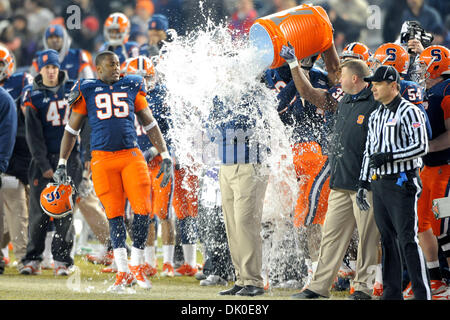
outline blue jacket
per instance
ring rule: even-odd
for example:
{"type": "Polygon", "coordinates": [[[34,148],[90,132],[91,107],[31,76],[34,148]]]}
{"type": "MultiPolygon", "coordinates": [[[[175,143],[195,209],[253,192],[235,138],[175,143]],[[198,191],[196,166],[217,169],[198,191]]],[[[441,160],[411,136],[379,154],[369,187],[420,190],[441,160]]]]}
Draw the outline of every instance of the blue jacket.
{"type": "Polygon", "coordinates": [[[17,112],[15,103],[13,99],[9,93],[4,89],[0,86],[0,172],[4,172],[7,170],[10,158],[12,154],[15,143],[17,131],[17,112]]]}

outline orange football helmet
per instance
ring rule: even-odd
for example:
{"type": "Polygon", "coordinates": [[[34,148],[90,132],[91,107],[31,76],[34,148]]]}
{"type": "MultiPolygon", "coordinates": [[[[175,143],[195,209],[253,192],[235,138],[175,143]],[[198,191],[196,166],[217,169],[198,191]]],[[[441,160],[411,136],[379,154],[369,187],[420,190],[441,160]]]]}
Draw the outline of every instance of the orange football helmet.
{"type": "Polygon", "coordinates": [[[371,70],[374,71],[381,65],[386,65],[394,67],[400,74],[405,74],[408,72],[409,64],[409,55],[406,49],[400,45],[393,43],[385,43],[378,47],[377,49],[369,60],[371,70]]]}
{"type": "Polygon", "coordinates": [[[348,58],[352,58],[359,59],[363,60],[367,62],[371,55],[371,53],[369,49],[365,44],[358,42],[353,42],[347,45],[346,45],[342,52],[340,56],[341,59],[344,60],[348,58]]]}
{"type": "Polygon", "coordinates": [[[124,75],[128,75],[132,74],[141,76],[145,79],[148,91],[154,88],[156,84],[156,74],[153,62],[150,58],[141,55],[137,57],[127,59],[121,66],[121,73],[124,75]]]}
{"type": "Polygon", "coordinates": [[[64,217],[73,212],[73,201],[72,196],[73,188],[71,184],[63,184],[49,183],[44,189],[41,193],[40,198],[40,203],[41,207],[46,214],[54,218],[60,218],[64,217]]]}
{"type": "Polygon", "coordinates": [[[429,78],[435,79],[443,74],[450,74],[450,50],[444,46],[437,45],[433,45],[428,47],[420,54],[415,63],[416,65],[415,72],[416,70],[416,75],[420,77],[422,81],[429,78]]]}
{"type": "Polygon", "coordinates": [[[105,40],[110,44],[108,45],[116,46],[124,44],[128,40],[130,29],[130,22],[128,18],[125,14],[118,12],[109,15],[104,24],[104,36],[105,40]]]}
{"type": "Polygon", "coordinates": [[[15,63],[14,58],[6,47],[2,46],[0,46],[0,62],[4,64],[0,64],[0,81],[2,81],[10,76],[14,73],[15,69],[15,63]]]}

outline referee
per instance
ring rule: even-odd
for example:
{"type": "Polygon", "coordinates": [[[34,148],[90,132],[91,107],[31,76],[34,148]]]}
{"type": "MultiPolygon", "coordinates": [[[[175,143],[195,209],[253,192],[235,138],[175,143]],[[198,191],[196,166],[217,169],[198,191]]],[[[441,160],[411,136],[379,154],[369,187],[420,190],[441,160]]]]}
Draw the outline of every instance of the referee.
{"type": "Polygon", "coordinates": [[[418,229],[417,202],[422,190],[418,170],[422,165],[421,157],[427,153],[428,145],[424,113],[416,106],[401,97],[399,93],[399,74],[392,66],[380,66],[372,76],[363,79],[368,82],[372,82],[372,89],[375,99],[382,104],[370,115],[367,141],[360,176],[360,186],[357,196],[357,204],[363,210],[367,210],[370,205],[366,200],[366,196],[370,181],[372,185],[374,214],[375,220],[381,235],[381,241],[383,253],[382,265],[383,287],[383,300],[402,300],[402,263],[401,254],[403,254],[409,276],[411,281],[415,299],[431,300],[431,294],[428,274],[424,257],[418,242],[417,233],[418,229]]]}

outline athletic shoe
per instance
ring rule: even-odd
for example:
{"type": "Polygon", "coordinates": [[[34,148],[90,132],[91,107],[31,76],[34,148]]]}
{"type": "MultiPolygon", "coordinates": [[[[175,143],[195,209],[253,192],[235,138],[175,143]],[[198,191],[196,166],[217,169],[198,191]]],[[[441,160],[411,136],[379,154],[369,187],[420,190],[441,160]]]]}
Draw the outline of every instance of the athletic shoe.
{"type": "Polygon", "coordinates": [[[30,261],[26,264],[23,267],[20,271],[20,274],[25,275],[37,275],[41,274],[41,269],[40,262],[36,260],[34,261],[30,261]]]}
{"type": "Polygon", "coordinates": [[[116,278],[115,283],[108,288],[107,291],[112,292],[121,292],[123,291],[125,287],[130,287],[136,283],[136,281],[132,273],[126,272],[117,272],[116,274],[116,278]]]}
{"type": "Polygon", "coordinates": [[[113,263],[111,265],[101,269],[101,272],[104,273],[116,273],[118,272],[116,263],[115,262],[114,260],[113,263]]]}
{"type": "Polygon", "coordinates": [[[189,264],[185,263],[177,269],[175,270],[174,275],[177,276],[195,276],[195,275],[198,271],[198,269],[196,268],[192,268],[189,264]]]}
{"type": "Polygon", "coordinates": [[[447,288],[447,290],[439,294],[434,295],[432,296],[432,300],[450,300],[450,288],[447,288]]]}
{"type": "Polygon", "coordinates": [[[215,275],[210,275],[205,279],[200,281],[200,286],[211,286],[216,285],[225,286],[229,283],[228,282],[219,276],[215,275]]]}
{"type": "Polygon", "coordinates": [[[430,283],[432,295],[437,295],[442,293],[446,291],[447,289],[446,283],[440,280],[430,280],[430,283]]]}
{"type": "Polygon", "coordinates": [[[92,263],[95,264],[102,264],[106,266],[108,266],[112,264],[114,260],[114,255],[112,250],[108,251],[104,254],[99,256],[87,254],[86,257],[87,261],[92,263]]]}
{"type": "Polygon", "coordinates": [[[174,270],[173,266],[169,263],[164,263],[162,269],[161,274],[159,274],[163,277],[173,277],[174,275],[174,270]]]}
{"type": "Polygon", "coordinates": [[[144,265],[140,265],[134,266],[129,265],[129,268],[131,272],[134,276],[139,286],[144,289],[150,289],[152,288],[152,284],[151,283],[146,277],[144,273],[143,274],[144,265]]]}
{"type": "Polygon", "coordinates": [[[410,300],[414,299],[414,294],[412,290],[411,281],[407,286],[403,292],[403,296],[404,300],[410,300]]]}
{"type": "Polygon", "coordinates": [[[340,278],[347,279],[353,279],[355,275],[355,271],[348,267],[349,266],[343,265],[339,268],[338,275],[336,275],[340,278]]]}
{"type": "Polygon", "coordinates": [[[143,267],[143,271],[146,277],[151,277],[157,274],[157,269],[153,267],[148,263],[145,263],[143,267]]]}
{"type": "Polygon", "coordinates": [[[383,287],[382,283],[376,281],[373,288],[373,296],[377,297],[381,297],[383,294],[383,287]]]}
{"type": "Polygon", "coordinates": [[[53,271],[55,276],[68,276],[70,272],[69,269],[65,263],[56,261],[55,260],[54,267],[53,271]]]}
{"type": "Polygon", "coordinates": [[[10,258],[8,257],[3,257],[3,259],[5,266],[8,266],[10,262],[10,258]]]}

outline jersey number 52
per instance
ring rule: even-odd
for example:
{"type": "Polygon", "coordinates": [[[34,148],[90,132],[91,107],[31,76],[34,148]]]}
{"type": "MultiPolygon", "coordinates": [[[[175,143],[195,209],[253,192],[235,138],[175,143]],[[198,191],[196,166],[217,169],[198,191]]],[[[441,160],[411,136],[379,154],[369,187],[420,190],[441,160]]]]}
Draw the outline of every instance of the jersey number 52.
{"type": "Polygon", "coordinates": [[[95,98],[95,103],[98,109],[97,112],[97,117],[101,120],[110,119],[113,115],[118,118],[123,118],[129,116],[129,106],[127,102],[121,99],[126,99],[129,95],[125,92],[114,92],[110,94],[106,93],[97,94],[95,98]]]}

